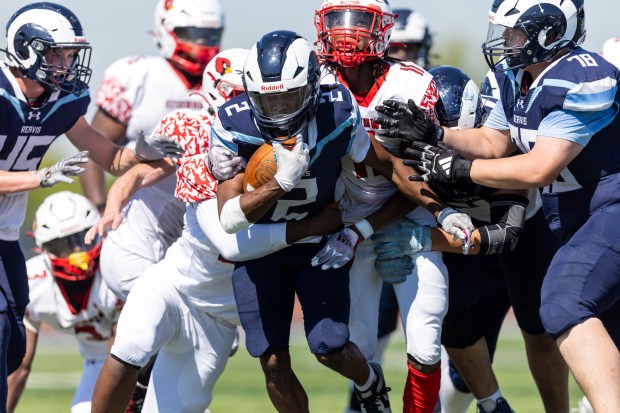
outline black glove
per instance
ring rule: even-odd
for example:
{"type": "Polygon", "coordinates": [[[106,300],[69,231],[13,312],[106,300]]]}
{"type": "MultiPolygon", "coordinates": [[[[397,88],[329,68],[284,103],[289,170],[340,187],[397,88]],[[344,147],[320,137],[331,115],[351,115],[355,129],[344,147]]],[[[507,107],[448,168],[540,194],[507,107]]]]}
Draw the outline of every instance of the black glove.
{"type": "Polygon", "coordinates": [[[407,141],[421,141],[427,143],[435,144],[443,138],[443,128],[435,124],[431,118],[416,105],[414,101],[409,98],[408,103],[394,100],[385,100],[380,104],[376,106],[376,111],[386,116],[386,118],[378,118],[374,120],[385,129],[376,130],[376,135],[392,138],[397,138],[407,141]]]}
{"type": "Polygon", "coordinates": [[[408,180],[415,181],[434,181],[444,183],[467,182],[471,182],[470,174],[472,162],[463,158],[458,152],[440,143],[438,147],[419,142],[413,142],[410,148],[405,149],[404,153],[406,158],[403,162],[406,165],[414,167],[421,175],[410,175],[408,180]]]}

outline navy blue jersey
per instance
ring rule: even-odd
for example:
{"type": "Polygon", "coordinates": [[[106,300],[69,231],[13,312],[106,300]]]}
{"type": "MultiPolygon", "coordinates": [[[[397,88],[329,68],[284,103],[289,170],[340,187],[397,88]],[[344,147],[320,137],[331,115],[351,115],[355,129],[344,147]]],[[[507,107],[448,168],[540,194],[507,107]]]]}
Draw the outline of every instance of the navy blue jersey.
{"type": "Polygon", "coordinates": [[[585,147],[582,151],[560,174],[553,183],[543,189],[543,203],[546,215],[552,229],[571,232],[587,219],[589,213],[605,205],[619,201],[620,195],[616,176],[620,171],[620,120],[618,116],[620,97],[618,86],[620,79],[619,70],[597,54],[577,48],[550,65],[527,89],[523,87],[524,70],[511,71],[497,75],[500,93],[500,100],[484,125],[497,129],[510,130],[511,138],[523,153],[528,152],[535,145],[537,135],[569,140],[585,147]]]}
{"type": "MultiPolygon", "coordinates": [[[[370,144],[368,135],[361,125],[358,107],[349,90],[341,85],[321,85],[321,98],[317,109],[315,118],[310,121],[306,130],[301,135],[310,148],[310,163],[307,171],[299,184],[291,191],[283,196],[269,212],[263,216],[259,222],[270,223],[288,220],[300,220],[321,210],[330,202],[334,201],[336,183],[341,172],[341,158],[348,155],[358,162],[364,159],[370,144]]],[[[257,149],[267,141],[256,126],[250,110],[247,95],[243,94],[229,101],[220,107],[217,117],[212,128],[211,145],[224,146],[247,161],[257,149]]]]}
{"type": "MultiPolygon", "coordinates": [[[[90,100],[88,90],[79,96],[64,92],[55,92],[41,108],[31,108],[14,77],[7,66],[0,62],[0,170],[7,171],[34,171],[38,169],[44,155],[53,141],[72,127],[80,117],[86,113],[90,100]]],[[[0,197],[0,239],[9,240],[14,240],[18,238],[18,231],[23,221],[26,208],[27,198],[26,193],[18,193],[0,197]]]]}
{"type": "Polygon", "coordinates": [[[39,108],[31,108],[8,69],[4,67],[0,72],[0,169],[7,171],[33,171],[38,169],[43,156],[54,139],[69,130],[76,122],[82,116],[86,113],[90,100],[88,90],[79,97],[66,92],[54,93],[45,105],[39,108]]]}

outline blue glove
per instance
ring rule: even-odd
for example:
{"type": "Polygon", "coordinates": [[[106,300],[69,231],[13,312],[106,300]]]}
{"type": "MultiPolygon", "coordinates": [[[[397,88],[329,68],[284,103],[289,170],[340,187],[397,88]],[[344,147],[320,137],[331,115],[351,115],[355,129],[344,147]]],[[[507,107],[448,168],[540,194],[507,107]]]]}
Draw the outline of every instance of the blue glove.
{"type": "Polygon", "coordinates": [[[375,266],[384,281],[393,284],[399,283],[405,281],[406,277],[413,271],[414,266],[412,257],[407,256],[402,257],[398,257],[390,259],[377,259],[375,262],[375,266]]]}
{"type": "Polygon", "coordinates": [[[431,227],[422,225],[415,223],[408,219],[404,218],[384,229],[381,233],[373,234],[372,238],[377,244],[374,249],[378,259],[382,260],[406,256],[412,256],[420,252],[428,252],[432,250],[431,227]]]}

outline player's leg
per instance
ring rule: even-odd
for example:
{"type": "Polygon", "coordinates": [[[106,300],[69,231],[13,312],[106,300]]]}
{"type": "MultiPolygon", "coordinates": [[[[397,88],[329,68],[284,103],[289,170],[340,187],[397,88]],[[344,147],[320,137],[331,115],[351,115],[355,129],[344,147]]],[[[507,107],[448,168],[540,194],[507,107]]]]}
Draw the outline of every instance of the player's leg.
{"type": "Polygon", "coordinates": [[[23,319],[28,300],[28,280],[24,256],[19,245],[18,241],[0,241],[0,412],[6,411],[7,397],[7,377],[21,365],[26,349],[26,334],[23,319]]]}
{"type": "Polygon", "coordinates": [[[102,276],[109,287],[121,300],[125,301],[129,292],[142,272],[147,268],[157,262],[150,258],[143,257],[120,246],[111,238],[106,238],[103,243],[100,258],[100,269],[102,276]]]}
{"type": "MultiPolygon", "coordinates": [[[[374,263],[376,256],[373,248],[375,244],[370,241],[364,241],[358,247],[349,274],[350,308],[349,325],[350,339],[360,350],[366,359],[377,361],[375,357],[378,343],[378,329],[381,318],[380,305],[383,282],[374,269],[374,263]]],[[[351,382],[351,392],[349,412],[361,412],[361,406],[358,398],[355,393],[355,387],[351,382]]],[[[388,285],[391,291],[391,297],[395,300],[392,286],[388,285]]],[[[395,307],[397,312],[397,303],[395,307]]]]}
{"type": "Polygon", "coordinates": [[[398,301],[407,343],[408,373],[403,396],[404,412],[409,413],[432,413],[438,400],[441,375],[440,363],[441,357],[441,338],[442,322],[448,308],[448,271],[442,260],[441,253],[432,252],[419,254],[414,257],[415,268],[405,281],[394,285],[395,292],[398,301]]]}
{"type": "MultiPolygon", "coordinates": [[[[278,412],[307,412],[309,408],[308,397],[292,369],[288,349],[295,294],[293,278],[289,270],[282,266],[281,258],[288,253],[294,259],[299,246],[294,245],[284,250],[259,259],[239,263],[233,273],[233,287],[241,323],[245,333],[247,350],[251,356],[259,358],[264,373],[269,397],[278,412]]],[[[307,257],[308,264],[311,257],[307,257]]]]}
{"type": "Polygon", "coordinates": [[[542,212],[540,211],[531,218],[527,220],[517,246],[514,251],[502,254],[500,258],[506,279],[508,291],[515,316],[523,335],[529,367],[541,397],[546,412],[566,412],[569,408],[568,379],[568,369],[555,342],[546,333],[540,319],[540,293],[546,272],[553,257],[560,245],[549,229],[542,212]]]}
{"type": "Polygon", "coordinates": [[[173,340],[183,322],[179,309],[182,304],[178,293],[166,275],[172,270],[163,262],[150,267],[137,281],[128,297],[118,322],[114,344],[95,385],[92,402],[93,413],[122,413],[128,405],[138,377],[138,372],[161,347],[173,340]]]}
{"type": "Polygon", "coordinates": [[[603,208],[590,215],[588,220],[555,255],[544,281],[541,299],[542,303],[540,313],[545,329],[556,341],[564,358],[569,366],[574,377],[597,412],[620,412],[620,354],[609,334],[598,317],[614,305],[620,296],[620,228],[617,224],[620,219],[620,205],[614,204],[603,208]]]}
{"type": "Polygon", "coordinates": [[[97,379],[103,366],[104,360],[84,359],[82,375],[80,381],[77,386],[71,405],[71,413],[91,413],[91,401],[94,387],[97,379]]]}

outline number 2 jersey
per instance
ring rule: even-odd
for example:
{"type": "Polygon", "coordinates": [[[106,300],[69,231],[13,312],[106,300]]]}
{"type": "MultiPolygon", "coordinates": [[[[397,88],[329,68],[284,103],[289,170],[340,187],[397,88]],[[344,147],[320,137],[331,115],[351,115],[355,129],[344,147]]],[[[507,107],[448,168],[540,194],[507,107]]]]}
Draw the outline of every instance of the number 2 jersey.
{"type": "Polygon", "coordinates": [[[620,121],[618,117],[620,97],[618,86],[620,79],[619,70],[597,54],[576,48],[554,62],[537,77],[528,88],[524,88],[523,69],[496,74],[500,93],[500,99],[484,125],[499,130],[510,130],[511,139],[524,154],[535,146],[537,135],[566,140],[584,147],[577,157],[570,162],[551,185],[543,188],[543,208],[551,229],[561,238],[569,236],[586,220],[591,212],[606,205],[620,201],[620,188],[618,183],[620,168],[620,121]]]}
{"type": "MultiPolygon", "coordinates": [[[[15,77],[5,63],[0,62],[0,170],[12,172],[25,171],[36,171],[49,147],[56,138],[73,127],[77,120],[86,113],[90,100],[88,89],[79,96],[61,91],[54,92],[43,106],[36,108],[30,106],[15,77]]],[[[13,241],[19,239],[19,230],[25,217],[28,196],[26,192],[0,195],[0,240],[13,241]]]]}
{"type": "MultiPolygon", "coordinates": [[[[358,107],[349,90],[338,84],[322,84],[320,89],[321,97],[315,116],[298,138],[303,138],[310,148],[310,164],[300,183],[292,190],[279,199],[275,206],[258,221],[268,223],[302,219],[313,215],[335,199],[336,183],[341,171],[341,158],[350,156],[354,161],[359,162],[364,159],[369,149],[370,143],[368,135],[361,124],[358,107]]],[[[247,161],[260,146],[267,142],[258,129],[251,114],[246,94],[233,99],[221,106],[211,132],[212,145],[224,146],[247,161]]]]}

